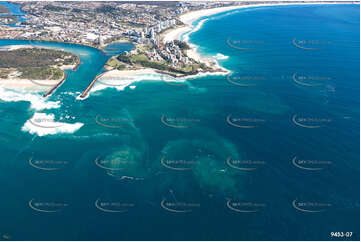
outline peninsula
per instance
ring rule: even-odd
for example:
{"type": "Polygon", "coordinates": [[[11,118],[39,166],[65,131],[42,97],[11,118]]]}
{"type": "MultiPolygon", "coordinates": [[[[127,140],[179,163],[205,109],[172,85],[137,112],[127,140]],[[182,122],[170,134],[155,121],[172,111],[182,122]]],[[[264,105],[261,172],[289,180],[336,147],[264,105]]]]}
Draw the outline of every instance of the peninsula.
{"type": "Polygon", "coordinates": [[[80,62],[79,57],[71,53],[52,49],[18,46],[10,46],[0,50],[0,86],[3,86],[7,88],[23,88],[41,91],[47,91],[66,79],[64,69],[74,69],[80,62]]]}

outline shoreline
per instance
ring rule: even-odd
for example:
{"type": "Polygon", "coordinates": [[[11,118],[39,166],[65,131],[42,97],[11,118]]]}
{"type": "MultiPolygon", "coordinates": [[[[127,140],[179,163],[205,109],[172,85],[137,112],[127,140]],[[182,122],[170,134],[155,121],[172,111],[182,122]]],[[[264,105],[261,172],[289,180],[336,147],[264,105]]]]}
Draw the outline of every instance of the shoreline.
{"type": "MultiPolygon", "coordinates": [[[[318,2],[295,2],[263,4],[252,4],[233,6],[217,8],[205,9],[187,12],[179,16],[179,20],[184,23],[184,25],[177,27],[166,33],[161,37],[161,42],[165,43],[169,41],[180,40],[183,35],[192,32],[198,27],[193,25],[194,22],[204,17],[210,17],[214,15],[228,12],[236,10],[249,8],[260,7],[286,6],[311,5],[324,5],[347,4],[352,4],[359,5],[359,3],[349,2],[326,2],[320,1],[318,2]]],[[[215,57],[207,57],[200,54],[197,50],[197,46],[189,42],[189,38],[186,38],[185,42],[191,47],[187,52],[188,57],[200,62],[207,64],[207,65],[211,62],[215,63],[214,67],[221,69],[227,73],[224,74],[228,74],[232,71],[226,69],[218,64],[218,62],[215,57]]]]}
{"type": "Polygon", "coordinates": [[[40,80],[20,79],[0,79],[0,87],[6,88],[9,89],[15,89],[13,90],[20,89],[25,89],[34,92],[40,92],[47,91],[56,85],[61,81],[62,81],[64,77],[60,78],[62,79],[54,80],[40,80]]]}
{"type": "MultiPolygon", "coordinates": [[[[10,38],[0,38],[0,40],[6,40],[23,41],[27,41],[30,43],[27,45],[33,46],[32,42],[54,43],[63,44],[76,45],[81,47],[85,47],[89,48],[94,49],[103,53],[104,54],[106,54],[104,50],[102,48],[89,45],[72,42],[64,42],[53,40],[46,40],[32,39],[28,39],[10,38]]],[[[14,44],[10,46],[16,46],[18,45],[14,44]]],[[[22,45],[24,46],[23,43],[22,45]]]]}
{"type": "MultiPolygon", "coordinates": [[[[60,66],[54,65],[49,67],[58,68],[61,70],[63,74],[61,78],[57,79],[30,79],[18,77],[13,77],[9,76],[6,78],[0,78],[0,87],[11,89],[26,89],[32,92],[46,92],[42,97],[47,97],[59,87],[66,79],[67,74],[66,74],[65,70],[71,70],[76,71],[81,63],[80,57],[76,55],[77,61],[73,64],[64,64],[60,66]]],[[[4,46],[0,46],[0,52],[12,51],[22,49],[53,49],[46,46],[21,45],[20,45],[8,45],[4,46]]]]}
{"type": "Polygon", "coordinates": [[[149,68],[142,68],[144,69],[130,70],[117,70],[115,69],[106,71],[99,74],[98,74],[82,92],[77,98],[77,99],[82,100],[88,98],[90,93],[93,88],[93,92],[96,85],[96,84],[101,85],[105,87],[112,87],[117,88],[125,87],[130,85],[135,81],[126,80],[128,76],[129,77],[130,77],[138,75],[143,75],[156,74],[157,72],[156,70],[149,68]],[[122,81],[122,83],[112,83],[110,82],[114,79],[118,80],[117,81],[117,82],[122,81]],[[101,79],[108,79],[109,83],[101,79]],[[122,79],[124,80],[119,80],[122,79]]]}

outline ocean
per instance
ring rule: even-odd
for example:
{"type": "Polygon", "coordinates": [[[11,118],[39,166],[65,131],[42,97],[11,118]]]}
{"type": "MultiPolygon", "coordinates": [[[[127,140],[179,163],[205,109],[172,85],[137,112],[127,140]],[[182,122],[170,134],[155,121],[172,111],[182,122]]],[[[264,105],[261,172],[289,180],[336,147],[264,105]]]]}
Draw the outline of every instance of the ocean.
{"type": "Polygon", "coordinates": [[[129,77],[129,85],[122,86],[112,79],[97,84],[86,99],[80,101],[79,96],[95,76],[103,71],[103,67],[110,55],[131,50],[134,45],[127,43],[116,44],[104,52],[88,47],[62,43],[10,40],[0,40],[0,46],[32,44],[70,51],[81,57],[81,64],[76,71],[67,70],[67,81],[45,101],[40,95],[0,88],[0,151],[2,155],[0,166],[0,236],[5,235],[14,240],[332,240],[331,232],[343,232],[348,239],[359,240],[360,165],[359,160],[360,118],[360,38],[360,5],[305,5],[301,6],[278,6],[241,9],[202,18],[193,23],[196,31],[184,34],[182,38],[197,46],[198,53],[216,59],[221,66],[231,71],[229,75],[202,75],[178,81],[158,74],[129,77]]]}

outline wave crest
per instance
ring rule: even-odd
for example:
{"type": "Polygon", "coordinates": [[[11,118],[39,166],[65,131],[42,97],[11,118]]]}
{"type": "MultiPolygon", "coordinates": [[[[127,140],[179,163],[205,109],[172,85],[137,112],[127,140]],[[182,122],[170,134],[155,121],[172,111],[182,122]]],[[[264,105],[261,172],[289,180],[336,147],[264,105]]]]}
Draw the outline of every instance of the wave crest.
{"type": "Polygon", "coordinates": [[[63,133],[74,133],[84,125],[83,123],[73,123],[73,124],[61,122],[54,121],[54,114],[39,113],[35,113],[32,118],[26,121],[21,130],[24,132],[28,132],[31,134],[37,134],[38,136],[53,135],[63,133]]]}
{"type": "Polygon", "coordinates": [[[13,102],[26,101],[31,103],[30,109],[40,110],[47,109],[59,108],[60,106],[60,101],[46,101],[41,95],[37,93],[33,93],[25,91],[19,90],[5,89],[7,88],[0,87],[0,100],[7,102],[13,102]]]}

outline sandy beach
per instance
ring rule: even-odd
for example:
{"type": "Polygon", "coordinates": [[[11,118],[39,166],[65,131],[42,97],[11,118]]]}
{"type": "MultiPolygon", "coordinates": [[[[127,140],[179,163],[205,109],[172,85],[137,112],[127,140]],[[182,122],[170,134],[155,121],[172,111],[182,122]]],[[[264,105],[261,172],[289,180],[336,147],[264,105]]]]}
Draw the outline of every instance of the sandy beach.
{"type": "Polygon", "coordinates": [[[128,77],[133,75],[148,74],[156,74],[157,72],[153,69],[147,68],[143,68],[145,69],[133,70],[122,70],[124,71],[118,70],[114,70],[108,71],[105,73],[104,73],[100,79],[100,80],[104,79],[119,78],[123,78],[128,77]]]}
{"type": "Polygon", "coordinates": [[[11,51],[19,49],[28,48],[28,49],[30,48],[34,48],[33,46],[29,45],[8,45],[10,46],[6,46],[0,47],[0,51],[11,51]]]}
{"type": "MultiPolygon", "coordinates": [[[[89,95],[90,92],[96,92],[103,89],[108,88],[115,88],[119,90],[124,90],[125,87],[129,86],[133,83],[143,79],[137,79],[135,75],[145,75],[154,74],[158,73],[154,70],[149,68],[143,68],[145,69],[131,70],[112,70],[105,72],[99,77],[93,80],[92,84],[79,96],[76,98],[81,100],[86,99],[89,95]]],[[[130,87],[133,89],[136,87],[130,87]]]]}
{"type": "Polygon", "coordinates": [[[2,87],[10,89],[27,89],[27,90],[39,92],[48,90],[57,84],[61,80],[37,80],[17,79],[0,79],[0,87],[2,87]]]}
{"type": "Polygon", "coordinates": [[[194,21],[202,17],[208,16],[224,12],[241,8],[244,8],[252,6],[257,6],[257,4],[253,4],[251,5],[246,5],[234,6],[217,8],[200,10],[189,12],[184,14],[180,16],[180,20],[185,24],[187,25],[191,25],[194,21]]]}
{"type": "Polygon", "coordinates": [[[185,27],[180,27],[173,29],[168,32],[165,33],[163,39],[162,38],[163,43],[164,43],[177,39],[179,39],[182,34],[191,30],[192,28],[189,26],[183,26],[185,27]]]}

